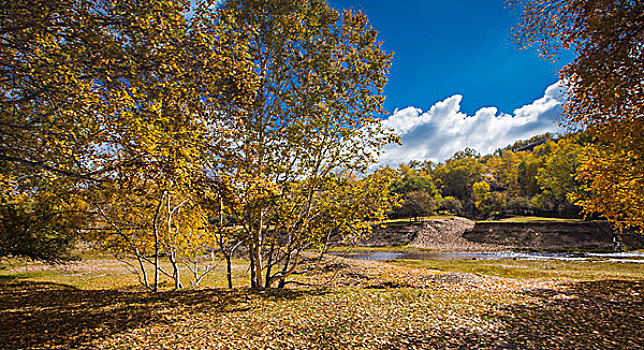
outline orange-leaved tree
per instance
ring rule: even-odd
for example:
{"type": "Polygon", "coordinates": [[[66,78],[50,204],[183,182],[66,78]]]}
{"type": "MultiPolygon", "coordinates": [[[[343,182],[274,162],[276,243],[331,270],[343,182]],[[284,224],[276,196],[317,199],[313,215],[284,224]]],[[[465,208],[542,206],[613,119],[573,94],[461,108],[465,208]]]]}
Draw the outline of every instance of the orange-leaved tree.
{"type": "Polygon", "coordinates": [[[644,126],[644,10],[644,2],[637,0],[509,0],[510,5],[518,6],[523,14],[520,22],[513,32],[518,42],[526,46],[536,43],[544,57],[553,58],[561,48],[569,49],[576,55],[575,59],[561,71],[561,76],[568,89],[568,100],[566,106],[566,121],[573,127],[585,129],[595,136],[595,143],[588,148],[578,175],[584,186],[585,194],[579,198],[578,204],[588,213],[600,213],[621,228],[630,226],[644,228],[644,126]]]}

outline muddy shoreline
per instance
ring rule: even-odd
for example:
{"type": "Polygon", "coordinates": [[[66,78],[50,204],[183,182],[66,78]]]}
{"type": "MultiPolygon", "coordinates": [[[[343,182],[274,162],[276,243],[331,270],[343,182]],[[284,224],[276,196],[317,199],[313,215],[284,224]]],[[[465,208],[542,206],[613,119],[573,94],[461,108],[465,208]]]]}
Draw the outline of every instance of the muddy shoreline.
{"type": "Polygon", "coordinates": [[[463,218],[456,217],[448,219],[429,220],[424,222],[400,223],[383,227],[374,228],[372,235],[367,238],[352,242],[359,247],[407,246],[417,248],[464,251],[541,250],[578,250],[603,251],[644,249],[644,236],[633,232],[619,233],[606,222],[476,222],[463,218]]]}

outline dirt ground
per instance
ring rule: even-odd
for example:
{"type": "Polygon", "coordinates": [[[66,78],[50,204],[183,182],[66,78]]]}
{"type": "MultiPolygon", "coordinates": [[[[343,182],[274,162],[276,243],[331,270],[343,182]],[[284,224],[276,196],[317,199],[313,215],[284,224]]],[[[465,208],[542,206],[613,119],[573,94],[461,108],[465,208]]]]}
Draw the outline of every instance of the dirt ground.
{"type": "MultiPolygon", "coordinates": [[[[253,291],[243,287],[231,290],[216,287],[221,276],[216,275],[200,289],[151,293],[142,291],[124,268],[107,259],[91,259],[62,269],[29,265],[27,273],[17,266],[0,271],[0,346],[4,349],[344,349],[644,349],[644,272],[641,264],[597,264],[490,261],[487,267],[476,261],[414,263],[409,261],[371,262],[332,257],[318,264],[310,260],[309,274],[299,276],[283,290],[253,291]]],[[[241,264],[235,268],[238,275],[246,273],[241,264]]]]}

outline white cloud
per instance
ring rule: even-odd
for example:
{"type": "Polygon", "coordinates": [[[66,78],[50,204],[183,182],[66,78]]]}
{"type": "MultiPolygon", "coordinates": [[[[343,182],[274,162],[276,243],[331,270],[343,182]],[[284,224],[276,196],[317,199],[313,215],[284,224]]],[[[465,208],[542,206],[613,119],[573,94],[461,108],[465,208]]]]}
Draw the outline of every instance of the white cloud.
{"type": "Polygon", "coordinates": [[[546,89],[544,96],[527,105],[514,110],[512,115],[498,112],[497,107],[486,107],[479,109],[472,117],[460,111],[461,95],[455,95],[436,103],[426,112],[414,107],[397,110],[388,118],[382,122],[385,128],[394,128],[401,138],[402,145],[390,145],[385,148],[385,153],[380,159],[380,164],[395,165],[412,160],[426,160],[441,161],[451,157],[454,153],[467,147],[477,150],[482,154],[488,154],[499,148],[504,147],[518,140],[547,132],[559,132],[563,130],[555,123],[563,111],[564,92],[559,81],[546,89]]]}

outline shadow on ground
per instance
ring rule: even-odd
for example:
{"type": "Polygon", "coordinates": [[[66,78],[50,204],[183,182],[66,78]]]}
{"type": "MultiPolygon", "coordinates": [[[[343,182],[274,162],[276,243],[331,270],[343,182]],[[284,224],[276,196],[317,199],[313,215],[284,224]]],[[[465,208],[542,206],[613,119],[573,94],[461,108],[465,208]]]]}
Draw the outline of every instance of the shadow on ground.
{"type": "Polygon", "coordinates": [[[248,290],[204,290],[154,293],[95,290],[78,290],[62,284],[33,282],[8,277],[0,276],[0,349],[30,349],[53,348],[64,349],[85,348],[90,341],[105,338],[135,328],[167,322],[171,322],[171,314],[181,311],[200,312],[233,312],[247,309],[247,302],[254,298],[279,299],[295,299],[307,295],[325,293],[321,291],[300,291],[288,290],[259,293],[248,290]]]}
{"type": "Polygon", "coordinates": [[[485,313],[482,318],[492,322],[497,325],[489,330],[484,330],[467,327],[443,331],[428,329],[426,333],[420,332],[399,334],[381,349],[402,349],[409,348],[432,349],[539,349],[543,350],[556,349],[644,349],[644,281],[604,280],[571,283],[565,291],[549,290],[534,290],[524,294],[531,301],[524,304],[506,305],[493,312],[485,313]]]}
{"type": "MultiPolygon", "coordinates": [[[[476,314],[484,321],[460,327],[432,324],[425,324],[420,329],[395,331],[380,342],[376,349],[644,349],[644,281],[603,280],[599,281],[571,282],[568,288],[559,290],[547,289],[526,291],[522,303],[500,305],[495,309],[476,314]]],[[[28,282],[23,280],[0,277],[0,348],[7,349],[55,348],[62,349],[87,348],[90,344],[134,328],[147,327],[173,322],[172,315],[185,311],[192,314],[209,314],[216,319],[217,315],[226,312],[242,312],[252,307],[248,300],[296,300],[311,295],[326,294],[324,290],[289,290],[258,293],[247,290],[206,290],[156,293],[138,292],[77,290],[61,284],[28,282]]],[[[300,335],[320,349],[336,349],[342,330],[313,325],[300,335]]],[[[361,327],[340,323],[338,327],[361,327]]]]}
{"type": "Polygon", "coordinates": [[[502,324],[501,332],[506,344],[513,348],[560,349],[644,349],[644,281],[601,280],[571,283],[566,291],[538,290],[527,292],[527,297],[535,297],[538,301],[525,305],[510,306],[503,309],[501,315],[496,316],[502,324]]]}

